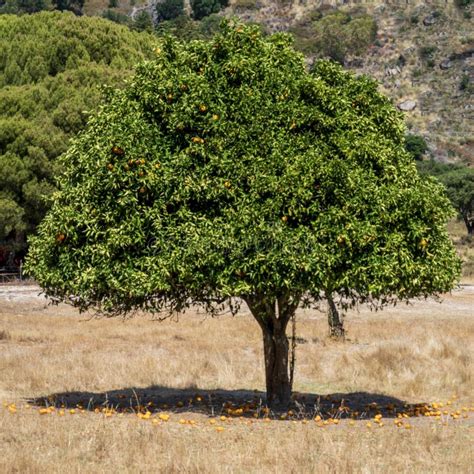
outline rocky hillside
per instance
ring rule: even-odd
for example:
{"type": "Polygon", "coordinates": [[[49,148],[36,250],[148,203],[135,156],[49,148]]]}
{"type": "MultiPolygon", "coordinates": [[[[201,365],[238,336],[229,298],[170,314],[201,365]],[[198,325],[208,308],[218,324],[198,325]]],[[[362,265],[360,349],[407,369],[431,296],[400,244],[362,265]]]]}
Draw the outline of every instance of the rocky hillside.
{"type": "MultiPolygon", "coordinates": [[[[462,8],[457,6],[461,0],[434,0],[423,2],[412,0],[394,0],[390,2],[334,0],[230,0],[229,7],[218,14],[228,16],[239,16],[243,21],[261,23],[267,32],[289,31],[296,35],[296,45],[306,54],[309,64],[320,52],[319,45],[325,45],[324,38],[317,41],[318,30],[321,37],[321,18],[339,11],[357,18],[363,16],[373,18],[377,27],[371,42],[356,49],[348,47],[349,54],[344,54],[343,63],[358,73],[367,73],[379,80],[383,91],[388,94],[406,115],[406,121],[411,133],[422,135],[428,143],[431,154],[435,159],[445,162],[459,161],[474,164],[474,98],[474,31],[472,27],[474,11],[472,3],[462,8]]],[[[131,16],[144,9],[150,13],[154,12],[156,3],[164,0],[116,0],[117,9],[131,16]]],[[[100,14],[99,10],[107,8],[107,0],[85,0],[84,11],[89,14],[100,14]]],[[[349,31],[349,40],[360,41],[360,31],[349,31]]],[[[185,11],[190,13],[190,0],[184,0],[185,11]]],[[[333,41],[339,40],[336,34],[333,41]]]]}
{"type": "Polygon", "coordinates": [[[380,30],[375,44],[361,61],[353,63],[353,67],[360,72],[365,72],[379,79],[384,90],[407,115],[407,124],[413,132],[423,135],[429,144],[434,157],[441,161],[453,161],[457,160],[474,163],[474,32],[471,22],[456,10],[442,10],[429,7],[418,7],[410,11],[381,9],[374,11],[380,30]]]}
{"type": "MultiPolygon", "coordinates": [[[[450,2],[427,2],[413,6],[400,6],[395,2],[374,2],[361,5],[344,5],[336,7],[341,11],[357,15],[366,14],[376,19],[377,33],[372,45],[361,54],[344,58],[345,65],[359,73],[367,73],[379,80],[383,91],[404,111],[410,132],[424,136],[429,145],[432,156],[439,161],[461,161],[474,164],[474,32],[469,10],[460,9],[450,2]]],[[[318,10],[330,15],[335,7],[327,3],[355,3],[351,2],[324,2],[309,0],[305,2],[287,2],[283,5],[271,0],[234,0],[226,14],[236,13],[244,20],[262,23],[270,31],[291,31],[297,34],[304,29],[305,42],[311,41],[311,28],[315,28],[319,19],[318,10]]]]}

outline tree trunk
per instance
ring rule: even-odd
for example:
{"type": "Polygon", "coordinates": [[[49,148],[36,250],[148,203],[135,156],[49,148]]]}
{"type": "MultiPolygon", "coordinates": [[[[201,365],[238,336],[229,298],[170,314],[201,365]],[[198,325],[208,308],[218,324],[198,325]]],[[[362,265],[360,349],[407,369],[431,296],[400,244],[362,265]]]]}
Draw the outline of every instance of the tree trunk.
{"type": "Polygon", "coordinates": [[[277,409],[285,409],[289,406],[291,399],[291,390],[289,374],[289,343],[285,331],[277,330],[274,329],[273,332],[264,330],[263,335],[265,366],[266,387],[267,395],[267,402],[270,407],[277,409]]]}
{"type": "Polygon", "coordinates": [[[289,406],[291,399],[291,388],[289,369],[289,342],[285,332],[289,321],[294,314],[299,303],[300,295],[291,296],[287,295],[275,298],[263,295],[247,296],[246,301],[253,315],[261,327],[263,338],[265,369],[265,376],[267,396],[267,405],[276,410],[286,410],[289,406]]]}
{"type": "Polygon", "coordinates": [[[463,214],[463,219],[466,226],[467,231],[469,236],[470,236],[474,235],[474,220],[470,218],[467,214],[463,214]]]}
{"type": "Polygon", "coordinates": [[[329,333],[330,337],[339,340],[343,340],[345,336],[345,331],[342,318],[338,311],[333,299],[331,293],[326,293],[326,297],[328,302],[328,315],[329,333]]]}

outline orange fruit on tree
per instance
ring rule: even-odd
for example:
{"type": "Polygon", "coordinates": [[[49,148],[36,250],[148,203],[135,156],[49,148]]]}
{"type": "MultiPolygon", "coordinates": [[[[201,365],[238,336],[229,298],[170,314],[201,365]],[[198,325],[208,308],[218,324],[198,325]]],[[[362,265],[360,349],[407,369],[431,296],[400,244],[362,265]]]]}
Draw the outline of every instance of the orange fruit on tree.
{"type": "Polygon", "coordinates": [[[115,144],[112,148],[112,153],[118,156],[122,156],[125,153],[123,149],[116,145],[115,144]]]}

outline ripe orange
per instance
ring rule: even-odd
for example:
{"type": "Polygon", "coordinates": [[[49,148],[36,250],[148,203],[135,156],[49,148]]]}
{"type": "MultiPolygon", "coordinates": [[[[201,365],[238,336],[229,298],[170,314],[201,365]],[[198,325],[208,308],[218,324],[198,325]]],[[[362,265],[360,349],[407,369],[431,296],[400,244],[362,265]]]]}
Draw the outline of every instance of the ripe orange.
{"type": "Polygon", "coordinates": [[[118,156],[122,156],[125,153],[123,149],[116,145],[115,144],[112,148],[112,153],[118,156]]]}

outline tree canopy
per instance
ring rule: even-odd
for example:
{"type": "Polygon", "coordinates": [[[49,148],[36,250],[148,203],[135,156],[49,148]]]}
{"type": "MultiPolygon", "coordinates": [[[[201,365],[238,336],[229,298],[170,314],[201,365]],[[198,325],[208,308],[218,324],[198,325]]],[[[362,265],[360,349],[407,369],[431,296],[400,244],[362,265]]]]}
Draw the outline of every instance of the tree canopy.
{"type": "Polygon", "coordinates": [[[184,0],[164,0],[164,1],[156,4],[156,8],[157,16],[159,21],[167,20],[171,20],[184,14],[184,0]]]}
{"type": "Polygon", "coordinates": [[[228,7],[228,0],[191,0],[191,6],[194,19],[200,20],[205,17],[218,12],[223,8],[228,7]]]}
{"type": "Polygon", "coordinates": [[[417,164],[421,173],[434,176],[446,187],[447,194],[452,204],[458,213],[458,217],[463,220],[469,235],[474,235],[474,169],[460,164],[444,164],[431,161],[427,161],[417,164]]]}
{"type": "Polygon", "coordinates": [[[0,219],[0,240],[9,238],[24,243],[24,232],[31,233],[43,217],[49,206],[48,199],[54,189],[54,176],[58,173],[57,157],[67,149],[69,139],[85,126],[89,110],[93,109],[101,98],[100,85],[119,86],[131,71],[134,64],[152,54],[154,39],[151,35],[134,33],[128,29],[97,18],[76,17],[69,13],[45,13],[28,16],[1,15],[0,20],[2,58],[0,62],[0,165],[2,172],[0,178],[0,212],[4,218],[0,219]]]}
{"type": "Polygon", "coordinates": [[[433,179],[421,179],[411,156],[405,151],[405,129],[400,112],[377,89],[377,83],[365,76],[356,77],[330,61],[318,61],[311,72],[306,69],[304,57],[293,49],[290,37],[280,34],[264,37],[258,27],[227,23],[211,41],[182,42],[164,37],[153,60],[142,63],[125,89],[113,92],[61,160],[63,171],[52,207],[32,241],[26,268],[55,301],[67,301],[83,309],[94,308],[111,315],[141,309],[151,311],[179,311],[197,303],[212,312],[229,300],[235,313],[241,300],[246,300],[264,335],[268,395],[270,403],[289,403],[287,323],[299,305],[316,303],[328,292],[338,295],[337,303],[346,306],[368,301],[377,308],[391,302],[451,290],[461,267],[444,226],[453,211],[442,187],[433,179]]]}

